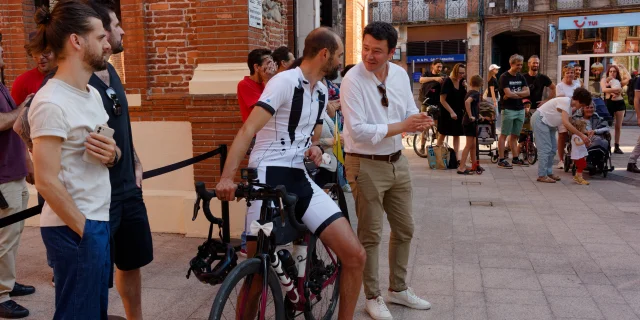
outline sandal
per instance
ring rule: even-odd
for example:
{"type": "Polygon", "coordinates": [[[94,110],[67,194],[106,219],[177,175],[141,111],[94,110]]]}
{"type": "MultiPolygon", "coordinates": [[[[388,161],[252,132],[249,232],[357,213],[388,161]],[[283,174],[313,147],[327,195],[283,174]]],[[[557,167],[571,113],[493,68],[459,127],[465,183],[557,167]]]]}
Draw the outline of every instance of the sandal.
{"type": "Polygon", "coordinates": [[[556,181],[561,181],[561,178],[559,176],[555,175],[548,175],[548,177],[556,181]]]}
{"type": "Polygon", "coordinates": [[[457,171],[457,174],[464,175],[472,175],[473,173],[473,172],[467,169],[463,170],[465,171],[457,171]]]}
{"type": "Polygon", "coordinates": [[[553,179],[548,176],[544,176],[546,177],[538,177],[537,180],[538,182],[549,183],[556,183],[556,180],[553,179]]]}

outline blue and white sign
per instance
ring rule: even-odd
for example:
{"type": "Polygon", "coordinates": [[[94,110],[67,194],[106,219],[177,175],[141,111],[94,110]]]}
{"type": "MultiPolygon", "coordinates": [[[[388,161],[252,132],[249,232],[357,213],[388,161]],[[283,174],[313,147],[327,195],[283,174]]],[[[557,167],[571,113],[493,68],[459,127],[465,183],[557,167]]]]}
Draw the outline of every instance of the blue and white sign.
{"type": "Polygon", "coordinates": [[[418,82],[420,81],[420,77],[422,76],[421,72],[414,72],[413,74],[413,78],[414,82],[418,82]]]}
{"type": "Polygon", "coordinates": [[[446,63],[447,62],[462,62],[466,61],[466,54],[455,54],[451,55],[438,55],[416,56],[407,56],[407,62],[408,64],[414,61],[417,63],[430,63],[435,60],[439,59],[446,63]]]}
{"type": "Polygon", "coordinates": [[[635,26],[640,25],[640,12],[634,12],[630,13],[614,14],[603,15],[585,16],[563,17],[559,18],[559,30],[585,29],[594,28],[607,28],[612,27],[635,26]]]}

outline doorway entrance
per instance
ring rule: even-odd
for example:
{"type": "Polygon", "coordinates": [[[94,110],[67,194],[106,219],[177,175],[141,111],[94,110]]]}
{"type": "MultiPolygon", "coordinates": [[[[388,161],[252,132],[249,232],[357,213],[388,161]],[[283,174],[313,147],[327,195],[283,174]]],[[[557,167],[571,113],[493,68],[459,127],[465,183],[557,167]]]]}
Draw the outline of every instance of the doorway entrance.
{"type": "Polygon", "coordinates": [[[509,68],[509,60],[510,56],[517,53],[524,57],[524,61],[522,73],[528,72],[527,59],[534,54],[540,56],[540,35],[527,31],[520,31],[514,32],[510,31],[501,33],[493,37],[492,42],[492,63],[499,65],[501,68],[500,73],[507,71],[509,68]]]}

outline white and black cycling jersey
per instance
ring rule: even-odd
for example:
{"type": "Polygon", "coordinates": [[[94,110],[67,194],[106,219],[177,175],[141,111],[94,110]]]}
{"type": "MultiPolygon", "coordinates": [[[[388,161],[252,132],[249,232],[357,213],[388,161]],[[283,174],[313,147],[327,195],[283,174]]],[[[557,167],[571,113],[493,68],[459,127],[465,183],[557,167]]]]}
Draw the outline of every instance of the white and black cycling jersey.
{"type": "Polygon", "coordinates": [[[305,79],[300,67],[279,73],[270,80],[256,105],[270,112],[273,116],[261,130],[256,134],[256,141],[250,156],[249,167],[257,167],[274,166],[296,168],[304,168],[304,153],[311,145],[314,128],[317,124],[322,125],[322,113],[325,109],[327,97],[327,88],[322,82],[318,82],[314,85],[305,79]]]}

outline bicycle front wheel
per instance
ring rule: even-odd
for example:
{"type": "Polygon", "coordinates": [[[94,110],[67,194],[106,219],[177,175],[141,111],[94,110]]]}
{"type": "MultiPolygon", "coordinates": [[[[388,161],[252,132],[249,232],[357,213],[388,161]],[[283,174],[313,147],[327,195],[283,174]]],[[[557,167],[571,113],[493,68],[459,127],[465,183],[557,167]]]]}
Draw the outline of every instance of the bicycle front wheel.
{"type": "Polygon", "coordinates": [[[236,266],[226,278],[220,287],[215,299],[209,316],[209,320],[233,319],[241,319],[245,320],[254,319],[260,319],[263,314],[265,319],[285,320],[283,296],[278,278],[273,269],[269,266],[268,283],[268,289],[266,293],[262,291],[262,279],[261,260],[257,258],[253,258],[245,261],[236,266]],[[263,301],[266,307],[262,309],[263,301]]]}
{"type": "Polygon", "coordinates": [[[527,151],[526,158],[528,163],[531,165],[535,164],[535,163],[537,160],[537,149],[533,142],[528,142],[526,149],[527,151]]]}

